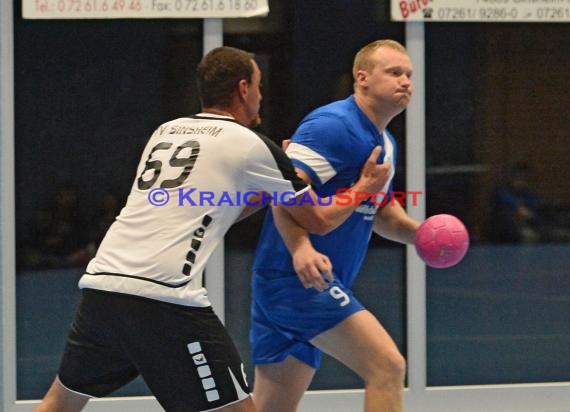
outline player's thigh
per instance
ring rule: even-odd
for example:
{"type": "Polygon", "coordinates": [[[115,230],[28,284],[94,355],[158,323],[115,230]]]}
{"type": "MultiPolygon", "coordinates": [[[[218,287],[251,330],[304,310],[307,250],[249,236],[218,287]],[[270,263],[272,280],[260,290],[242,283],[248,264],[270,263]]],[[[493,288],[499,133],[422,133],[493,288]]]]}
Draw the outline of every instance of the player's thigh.
{"type": "Polygon", "coordinates": [[[122,322],[117,313],[124,311],[123,306],[116,306],[117,296],[90,290],[84,290],[67,338],[62,358],[58,372],[58,379],[61,384],[72,392],[94,397],[102,397],[108,395],[132,380],[138,375],[138,371],[123,349],[122,344],[115,331],[122,328],[122,322]]]}
{"type": "Polygon", "coordinates": [[[270,411],[274,412],[291,411],[295,411],[298,404],[304,393],[308,388],[316,370],[304,362],[292,356],[288,356],[283,362],[256,365],[255,370],[254,397],[255,403],[260,412],[270,411]]]}
{"type": "Polygon", "coordinates": [[[160,404],[169,412],[186,412],[211,410],[239,403],[249,397],[249,389],[245,378],[243,365],[235,346],[221,322],[210,307],[189,307],[132,296],[113,294],[105,294],[108,306],[114,305],[114,311],[121,320],[122,327],[116,331],[116,336],[126,356],[135,366],[160,404]]]}
{"type": "MultiPolygon", "coordinates": [[[[260,278],[254,280],[254,292],[256,296],[253,308],[254,329],[257,323],[256,308],[262,314],[260,323],[269,324],[272,329],[283,332],[295,341],[306,342],[325,331],[329,330],[356,312],[364,310],[364,306],[357,300],[350,289],[346,287],[337,279],[330,282],[328,290],[320,292],[313,289],[305,289],[296,277],[288,277],[265,280],[260,278]]],[[[257,331],[257,336],[264,336],[265,330],[257,331]]]]}
{"type": "Polygon", "coordinates": [[[320,334],[311,340],[311,343],[326,353],[348,366],[365,379],[372,377],[380,369],[392,374],[403,374],[405,366],[404,360],[392,338],[376,318],[368,310],[363,310],[352,315],[333,328],[320,334]]]}

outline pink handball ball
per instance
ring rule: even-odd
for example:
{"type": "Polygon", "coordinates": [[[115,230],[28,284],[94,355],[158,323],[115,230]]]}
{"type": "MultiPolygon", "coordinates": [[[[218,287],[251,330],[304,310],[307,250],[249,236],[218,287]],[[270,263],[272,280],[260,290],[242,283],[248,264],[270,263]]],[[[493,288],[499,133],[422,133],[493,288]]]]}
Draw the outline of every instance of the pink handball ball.
{"type": "Polygon", "coordinates": [[[465,255],[469,247],[469,234],[464,224],[457,217],[447,214],[438,214],[430,217],[422,223],[416,233],[415,241],[415,245],[417,253],[424,262],[429,266],[435,268],[448,268],[455,265],[461,261],[465,255]]]}

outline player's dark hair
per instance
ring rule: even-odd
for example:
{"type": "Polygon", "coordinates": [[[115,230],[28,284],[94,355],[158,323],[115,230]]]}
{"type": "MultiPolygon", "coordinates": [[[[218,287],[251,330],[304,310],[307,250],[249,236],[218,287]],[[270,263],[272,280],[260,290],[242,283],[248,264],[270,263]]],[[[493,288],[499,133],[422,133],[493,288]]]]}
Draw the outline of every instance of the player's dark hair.
{"type": "Polygon", "coordinates": [[[245,80],[249,83],[251,82],[253,73],[252,54],[236,48],[224,46],[213,49],[207,54],[198,65],[197,72],[197,85],[201,103],[203,108],[215,106],[228,107],[231,102],[231,98],[237,84],[240,80],[245,80]]]}

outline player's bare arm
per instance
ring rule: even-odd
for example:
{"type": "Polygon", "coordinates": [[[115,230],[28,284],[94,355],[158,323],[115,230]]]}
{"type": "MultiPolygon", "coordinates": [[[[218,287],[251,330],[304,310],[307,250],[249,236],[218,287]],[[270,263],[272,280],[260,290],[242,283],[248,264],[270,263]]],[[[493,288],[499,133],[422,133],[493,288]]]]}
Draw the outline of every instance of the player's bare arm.
{"type": "MultiPolygon", "coordinates": [[[[387,182],[390,176],[390,163],[386,162],[381,164],[377,164],[377,160],[381,152],[381,147],[377,146],[372,151],[369,157],[364,164],[358,181],[345,193],[341,204],[335,201],[336,195],[330,203],[327,198],[319,203],[318,196],[314,191],[311,191],[312,201],[297,205],[284,207],[297,223],[311,232],[320,235],[324,235],[335,229],[347,219],[359,205],[365,199],[361,197],[363,193],[371,194],[381,190],[387,182]],[[345,202],[346,196],[350,196],[350,203],[345,202]]],[[[297,174],[306,182],[310,184],[311,180],[307,174],[301,170],[297,168],[297,174]]]]}
{"type": "MultiPolygon", "coordinates": [[[[361,201],[366,200],[360,196],[365,193],[370,194],[381,190],[389,179],[390,173],[390,162],[380,164],[376,163],[381,151],[381,146],[376,146],[363,166],[359,179],[343,196],[343,203],[336,202],[336,194],[330,202],[328,197],[320,201],[317,194],[311,189],[310,194],[311,199],[296,205],[285,206],[281,204],[277,206],[286,210],[300,226],[312,233],[323,235],[333,230],[345,221],[359,205],[361,201]],[[350,196],[350,202],[346,198],[350,196]]],[[[248,201],[255,205],[246,207],[237,219],[239,221],[262,209],[264,205],[262,193],[248,197],[248,201]]],[[[307,183],[311,185],[311,180],[307,174],[300,169],[296,168],[297,175],[307,183]]]]}
{"type": "Polygon", "coordinates": [[[373,229],[375,233],[387,239],[401,243],[408,244],[414,244],[415,234],[420,224],[419,222],[409,216],[401,205],[397,202],[388,202],[387,204],[379,208],[376,214],[373,229]]]}
{"type": "Polygon", "coordinates": [[[325,290],[328,286],[327,281],[333,281],[332,268],[332,264],[327,256],[316,251],[313,246],[308,235],[308,232],[297,224],[288,213],[286,213],[282,208],[272,207],[275,224],[280,233],[289,233],[283,239],[292,256],[293,266],[297,274],[299,279],[305,288],[309,288],[313,287],[320,291],[325,290]]]}
{"type": "Polygon", "coordinates": [[[236,223],[254,214],[265,207],[263,202],[264,200],[262,196],[262,192],[258,192],[257,194],[253,194],[248,197],[248,201],[252,204],[245,207],[236,220],[236,223]]]}

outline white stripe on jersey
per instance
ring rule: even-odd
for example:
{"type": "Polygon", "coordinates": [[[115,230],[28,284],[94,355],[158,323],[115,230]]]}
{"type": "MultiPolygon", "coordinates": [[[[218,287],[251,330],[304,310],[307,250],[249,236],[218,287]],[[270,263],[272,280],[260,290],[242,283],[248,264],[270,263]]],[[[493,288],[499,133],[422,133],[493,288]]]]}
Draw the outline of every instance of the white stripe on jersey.
{"type": "Polygon", "coordinates": [[[379,194],[375,196],[375,202],[382,204],[385,199],[385,195],[383,195],[387,193],[393,178],[395,171],[393,162],[394,152],[394,148],[391,140],[384,131],[383,133],[384,145],[382,149],[384,153],[384,162],[390,162],[390,173],[389,178],[387,182],[381,190],[384,194],[379,194]]]}
{"type": "Polygon", "coordinates": [[[336,175],[336,171],[326,158],[308,147],[298,143],[290,143],[286,152],[290,158],[299,160],[311,168],[317,175],[321,181],[322,184],[324,184],[336,175]]]}

